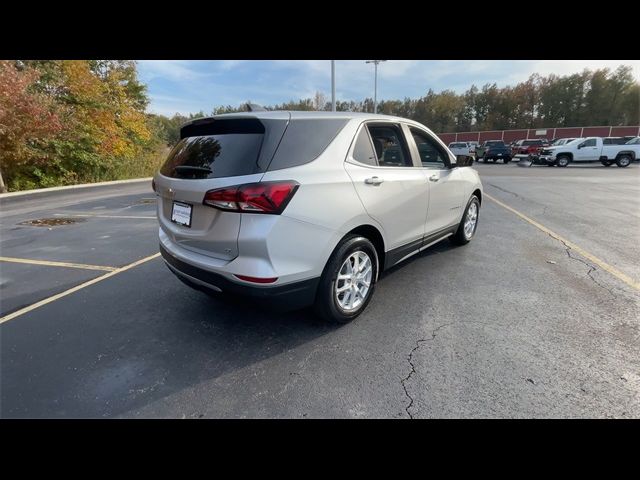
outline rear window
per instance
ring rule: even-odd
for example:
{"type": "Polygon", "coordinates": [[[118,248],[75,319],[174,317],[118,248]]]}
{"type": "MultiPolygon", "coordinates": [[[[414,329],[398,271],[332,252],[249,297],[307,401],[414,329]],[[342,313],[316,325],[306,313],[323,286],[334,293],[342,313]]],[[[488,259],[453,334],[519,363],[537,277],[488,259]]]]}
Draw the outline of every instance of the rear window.
{"type": "Polygon", "coordinates": [[[466,148],[467,146],[467,144],[465,143],[453,143],[448,146],[451,148],[466,148]]]}
{"type": "Polygon", "coordinates": [[[500,141],[488,141],[484,144],[487,146],[505,146],[504,142],[500,141]]]}
{"type": "Polygon", "coordinates": [[[182,139],[172,150],[160,170],[161,175],[175,178],[198,179],[226,177],[260,173],[261,169],[258,164],[258,160],[265,133],[264,125],[257,119],[232,119],[213,121],[206,125],[191,125],[184,128],[191,129],[190,134],[197,134],[182,139]]]}
{"type": "Polygon", "coordinates": [[[527,140],[523,142],[523,145],[529,146],[530,145],[541,145],[543,142],[540,140],[527,140]]]}
{"type": "Polygon", "coordinates": [[[183,127],[181,131],[182,140],[173,148],[159,173],[169,177],[189,179],[200,179],[247,175],[297,166],[313,161],[322,153],[346,124],[349,119],[302,119],[284,120],[249,118],[220,119],[210,118],[194,122],[183,127]]]}

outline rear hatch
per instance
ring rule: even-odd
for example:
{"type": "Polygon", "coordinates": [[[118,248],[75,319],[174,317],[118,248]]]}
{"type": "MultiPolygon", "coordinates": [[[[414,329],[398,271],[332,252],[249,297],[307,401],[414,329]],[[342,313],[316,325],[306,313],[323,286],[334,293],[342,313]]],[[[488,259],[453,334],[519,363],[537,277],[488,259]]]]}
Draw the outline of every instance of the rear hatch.
{"type": "Polygon", "coordinates": [[[227,117],[223,116],[197,120],[183,126],[181,130],[181,139],[171,152],[155,179],[158,196],[158,216],[161,228],[173,242],[188,250],[215,258],[230,261],[238,255],[238,238],[242,216],[233,212],[226,212],[203,204],[205,193],[210,190],[235,185],[260,181],[274,154],[288,124],[291,115],[287,112],[275,112],[267,118],[258,118],[252,115],[227,117]]]}

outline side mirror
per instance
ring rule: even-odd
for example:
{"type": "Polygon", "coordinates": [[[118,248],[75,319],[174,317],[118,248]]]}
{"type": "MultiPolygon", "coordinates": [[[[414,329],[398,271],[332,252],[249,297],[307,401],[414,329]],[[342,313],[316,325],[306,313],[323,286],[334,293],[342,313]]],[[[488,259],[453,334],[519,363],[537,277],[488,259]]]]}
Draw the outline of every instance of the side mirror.
{"type": "Polygon", "coordinates": [[[456,162],[452,164],[452,167],[467,167],[472,165],[473,163],[474,158],[472,156],[462,155],[457,155],[456,158],[456,162]]]}
{"type": "Polygon", "coordinates": [[[577,146],[577,149],[580,149],[584,146],[581,144],[577,146]]]}

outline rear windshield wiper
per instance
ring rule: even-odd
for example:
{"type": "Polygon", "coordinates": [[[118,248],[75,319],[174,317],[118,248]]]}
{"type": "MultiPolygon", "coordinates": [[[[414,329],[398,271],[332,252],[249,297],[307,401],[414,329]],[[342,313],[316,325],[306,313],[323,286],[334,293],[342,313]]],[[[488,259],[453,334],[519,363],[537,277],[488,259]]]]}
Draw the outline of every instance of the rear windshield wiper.
{"type": "Polygon", "coordinates": [[[207,167],[190,166],[184,165],[180,165],[182,166],[176,166],[175,169],[178,173],[186,173],[190,172],[199,173],[212,173],[211,169],[207,167]]]}

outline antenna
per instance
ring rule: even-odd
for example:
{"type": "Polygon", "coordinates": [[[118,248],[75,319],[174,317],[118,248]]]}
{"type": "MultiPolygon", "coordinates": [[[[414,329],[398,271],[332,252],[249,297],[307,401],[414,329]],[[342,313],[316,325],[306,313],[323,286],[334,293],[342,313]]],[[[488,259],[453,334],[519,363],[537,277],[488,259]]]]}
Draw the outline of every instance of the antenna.
{"type": "Polygon", "coordinates": [[[246,103],[247,111],[251,112],[256,111],[266,111],[266,109],[262,106],[258,104],[250,103],[246,103]]]}

